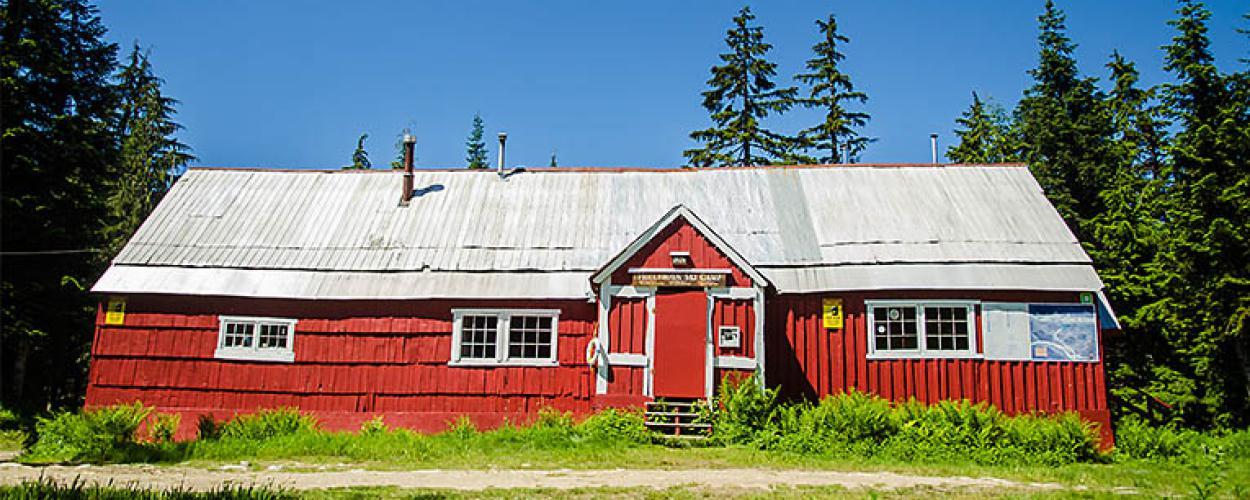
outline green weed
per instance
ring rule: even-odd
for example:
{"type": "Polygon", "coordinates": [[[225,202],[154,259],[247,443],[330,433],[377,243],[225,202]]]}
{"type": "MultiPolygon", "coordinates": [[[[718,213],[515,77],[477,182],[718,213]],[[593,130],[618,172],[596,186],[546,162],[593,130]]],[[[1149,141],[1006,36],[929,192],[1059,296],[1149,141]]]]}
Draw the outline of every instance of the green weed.
{"type": "Polygon", "coordinates": [[[0,486],[0,498],[13,499],[37,499],[128,500],[132,499],[149,500],[271,500],[299,498],[294,494],[284,490],[259,487],[228,485],[204,492],[197,492],[182,488],[163,490],[146,489],[137,485],[119,486],[111,485],[107,486],[89,485],[79,480],[67,483],[62,483],[45,478],[38,481],[28,481],[9,486],[0,486]]]}
{"type": "Polygon", "coordinates": [[[28,455],[50,461],[75,461],[98,462],[124,461],[138,446],[134,441],[136,431],[153,410],[137,402],[130,405],[125,404],[73,413],[64,412],[37,418],[36,429],[37,440],[28,455]]]}

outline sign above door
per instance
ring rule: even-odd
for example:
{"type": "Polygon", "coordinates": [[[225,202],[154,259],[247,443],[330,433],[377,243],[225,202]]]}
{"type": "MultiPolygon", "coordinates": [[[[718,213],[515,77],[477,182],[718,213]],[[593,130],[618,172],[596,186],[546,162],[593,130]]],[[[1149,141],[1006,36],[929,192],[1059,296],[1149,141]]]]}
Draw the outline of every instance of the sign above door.
{"type": "Polygon", "coordinates": [[[630,271],[633,286],[646,287],[673,287],[696,288],[718,288],[726,286],[729,270],[710,269],[632,269],[630,271]]]}

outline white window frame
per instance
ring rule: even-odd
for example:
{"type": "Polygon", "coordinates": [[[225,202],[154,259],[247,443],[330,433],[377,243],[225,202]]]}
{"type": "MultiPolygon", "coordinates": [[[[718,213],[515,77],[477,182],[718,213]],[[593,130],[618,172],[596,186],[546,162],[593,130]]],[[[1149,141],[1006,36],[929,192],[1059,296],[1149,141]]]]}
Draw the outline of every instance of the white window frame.
{"type": "Polygon", "coordinates": [[[558,346],[560,310],[552,309],[452,309],[453,324],[450,365],[455,366],[558,366],[558,346]],[[551,356],[547,358],[510,358],[508,353],[509,349],[511,318],[514,316],[529,316],[548,317],[552,318],[551,356]],[[494,316],[498,318],[496,325],[495,358],[461,358],[462,322],[464,316],[494,316]]]}
{"type": "Polygon", "coordinates": [[[865,326],[868,350],[867,359],[904,359],[927,358],[979,358],[983,356],[978,352],[976,329],[978,324],[976,315],[980,300],[865,300],[865,326]],[[968,350],[927,350],[924,310],[927,307],[957,307],[962,306],[967,308],[968,350]],[[906,350],[876,350],[875,321],[874,308],[910,306],[916,308],[917,334],[917,348],[906,350]]]}
{"type": "Polygon", "coordinates": [[[218,359],[256,361],[285,362],[294,362],[294,350],[295,330],[298,320],[289,318],[234,316],[219,316],[219,332],[214,356],[218,359]],[[224,347],[228,324],[238,324],[244,323],[253,325],[253,338],[251,347],[224,347]],[[259,338],[262,325],[279,325],[287,328],[286,348],[259,348],[259,338]]]}

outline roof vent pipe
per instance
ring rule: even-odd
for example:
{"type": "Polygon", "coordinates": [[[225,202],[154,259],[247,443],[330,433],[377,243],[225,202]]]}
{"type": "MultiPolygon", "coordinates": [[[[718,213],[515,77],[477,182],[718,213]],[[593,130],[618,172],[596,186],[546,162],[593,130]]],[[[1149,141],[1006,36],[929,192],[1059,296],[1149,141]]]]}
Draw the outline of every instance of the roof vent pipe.
{"type": "Polygon", "coordinates": [[[507,136],[507,132],[500,132],[498,135],[499,146],[498,151],[497,173],[501,175],[504,173],[505,155],[505,148],[507,136]]]}
{"type": "Polygon", "coordinates": [[[404,166],[403,183],[401,199],[401,204],[408,204],[412,197],[414,188],[414,173],[413,169],[414,157],[414,152],[416,140],[415,136],[405,133],[402,140],[403,144],[403,160],[404,166]]]}
{"type": "Polygon", "coordinates": [[[930,133],[931,145],[931,156],[932,160],[931,163],[938,164],[938,155],[937,142],[938,134],[934,133],[930,133]]]}

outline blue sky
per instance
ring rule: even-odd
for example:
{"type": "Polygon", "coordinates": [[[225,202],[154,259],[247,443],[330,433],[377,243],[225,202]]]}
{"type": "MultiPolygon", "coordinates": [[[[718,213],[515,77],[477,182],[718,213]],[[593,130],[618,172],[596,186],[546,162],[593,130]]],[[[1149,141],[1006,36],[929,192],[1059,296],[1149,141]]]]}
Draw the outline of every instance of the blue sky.
{"type": "MultiPolygon", "coordinates": [[[[716,1],[548,2],[474,2],[212,1],[104,0],[98,3],[111,39],[127,50],[135,40],[151,50],[156,71],[166,80],[166,93],[181,100],[178,119],[186,128],[181,137],[200,158],[194,165],[241,167],[336,168],[348,163],[358,134],[370,133],[367,147],[376,165],[389,163],[398,131],[409,126],[418,136],[418,166],[458,167],[464,164],[464,143],[475,111],[485,120],[493,162],[495,132],[509,132],[508,164],[545,166],[554,149],[562,166],[623,166],[670,167],[682,164],[681,151],[692,146],[688,132],[710,125],[699,95],[724,46],[723,35],[740,3],[716,1]]],[[[1020,96],[1036,58],[1036,19],[1043,1],[964,1],[818,2],[782,1],[754,3],[783,83],[800,70],[816,38],[814,20],[835,12],[844,33],[852,39],[844,69],[871,98],[866,108],[873,118],[865,133],[879,139],[861,158],[866,162],[929,162],[928,134],[937,131],[942,148],[953,141],[953,120],[967,107],[973,90],[1010,108],[1020,96]]],[[[1114,48],[1138,64],[1147,83],[1164,81],[1160,47],[1173,36],[1167,24],[1177,4],[1163,0],[1079,1],[1062,1],[1083,72],[1103,77],[1106,58],[1114,48]]],[[[1211,1],[1213,50],[1225,70],[1239,69],[1250,44],[1235,31],[1250,5],[1240,0],[1211,1]]],[[[816,120],[816,112],[794,111],[766,122],[772,128],[792,132],[816,120]]]]}

